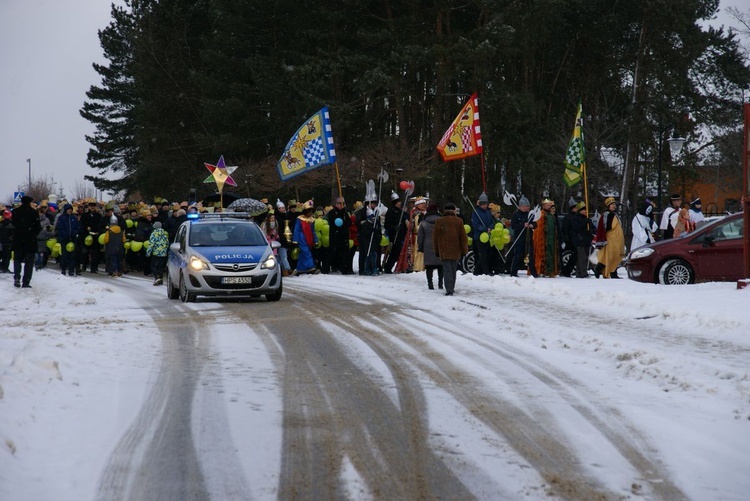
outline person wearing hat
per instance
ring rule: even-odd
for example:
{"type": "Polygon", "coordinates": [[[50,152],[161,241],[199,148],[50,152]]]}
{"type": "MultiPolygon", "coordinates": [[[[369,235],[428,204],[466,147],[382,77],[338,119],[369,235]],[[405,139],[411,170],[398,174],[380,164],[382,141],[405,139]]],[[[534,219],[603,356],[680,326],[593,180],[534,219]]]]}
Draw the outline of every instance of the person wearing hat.
{"type": "Polygon", "coordinates": [[[167,219],[169,218],[170,212],[170,203],[164,198],[159,206],[158,204],[158,214],[156,220],[162,223],[162,228],[166,223],[167,219]]]}
{"type": "Polygon", "coordinates": [[[33,197],[26,195],[21,198],[21,205],[12,211],[13,237],[12,249],[14,254],[14,287],[31,288],[30,282],[33,274],[37,245],[36,238],[41,229],[40,221],[36,210],[32,208],[33,197]]]}
{"type": "Polygon", "coordinates": [[[419,252],[417,238],[419,227],[426,214],[427,200],[421,196],[417,196],[410,214],[411,226],[407,240],[411,246],[411,270],[415,272],[425,271],[424,260],[424,254],[419,252]]]}
{"type": "Polygon", "coordinates": [[[473,245],[475,252],[475,260],[474,275],[493,275],[490,266],[490,250],[489,235],[495,224],[495,220],[489,209],[489,202],[488,197],[485,192],[482,192],[477,201],[471,216],[471,222],[473,241],[473,245]],[[487,241],[483,242],[481,237],[485,232],[487,235],[487,241]]]}
{"type": "Polygon", "coordinates": [[[464,228],[464,222],[456,213],[456,206],[451,203],[445,204],[443,215],[437,219],[433,234],[433,250],[441,262],[446,296],[452,296],[455,290],[456,274],[458,262],[462,257],[468,253],[468,238],[464,228]]]}
{"type": "Polygon", "coordinates": [[[524,259],[528,256],[528,273],[535,277],[538,276],[535,263],[533,251],[533,234],[537,224],[533,216],[530,212],[530,203],[526,197],[522,196],[518,203],[518,207],[511,218],[510,228],[514,238],[512,245],[513,253],[513,259],[510,271],[510,276],[514,277],[518,277],[518,272],[524,259]]]}
{"type": "Polygon", "coordinates": [[[328,222],[330,231],[329,236],[328,258],[325,262],[322,272],[326,273],[330,271],[338,271],[343,275],[347,275],[352,274],[352,262],[349,252],[349,229],[351,225],[351,221],[350,214],[346,207],[346,203],[343,196],[339,196],[332,201],[333,207],[326,213],[325,218],[328,222]]]}
{"type": "Polygon", "coordinates": [[[374,258],[376,262],[377,275],[380,271],[378,264],[380,261],[380,242],[382,234],[382,230],[380,218],[380,211],[377,210],[378,202],[376,196],[373,194],[365,196],[363,207],[354,211],[354,223],[357,227],[358,233],[359,252],[358,259],[358,275],[365,275],[366,259],[368,255],[376,254],[374,258]],[[369,231],[370,237],[363,237],[362,233],[363,227],[368,221],[369,214],[372,214],[376,221],[369,226],[375,231],[369,231]],[[373,251],[370,246],[374,249],[373,251]]]}
{"type": "Polygon", "coordinates": [[[312,274],[317,274],[321,271],[316,267],[313,255],[313,250],[319,241],[314,227],[315,219],[313,214],[315,209],[313,202],[309,200],[302,205],[302,213],[297,219],[293,235],[293,243],[297,245],[299,250],[299,255],[297,261],[297,266],[293,274],[296,275],[305,273],[312,274]]]}
{"type": "Polygon", "coordinates": [[[599,219],[596,236],[596,246],[599,249],[597,253],[598,263],[594,271],[596,277],[610,278],[619,279],[617,269],[620,265],[625,254],[625,248],[624,235],[621,222],[617,212],[617,203],[613,197],[607,197],[604,203],[606,210],[599,219]]]}
{"type": "Polygon", "coordinates": [[[393,272],[393,269],[399,259],[402,250],[409,226],[409,215],[402,207],[402,201],[394,191],[391,195],[391,205],[385,215],[385,229],[390,245],[390,249],[387,255],[383,269],[384,273],[389,274],[393,272]]]}
{"type": "Polygon", "coordinates": [[[100,233],[101,225],[103,217],[99,209],[99,205],[95,200],[88,203],[86,212],[80,217],[80,229],[77,247],[79,251],[79,268],[86,271],[88,263],[90,273],[98,273],[100,257],[100,246],[97,244],[86,245],[86,238],[90,235],[95,243],[100,233]]]}
{"type": "Polygon", "coordinates": [[[433,277],[435,270],[437,270],[438,280],[438,289],[443,289],[443,283],[444,279],[442,263],[439,257],[435,254],[433,241],[435,225],[440,215],[436,204],[432,204],[427,207],[426,214],[418,229],[417,236],[417,244],[419,252],[423,253],[424,266],[425,266],[428,289],[434,289],[433,277]]]}
{"type": "Polygon", "coordinates": [[[77,241],[80,230],[80,226],[78,218],[73,212],[73,208],[71,204],[64,204],[63,210],[56,223],[57,239],[61,246],[61,274],[66,276],[66,272],[70,276],[80,275],[76,268],[76,262],[75,245],[77,241]],[[68,244],[73,244],[73,250],[69,250],[68,244]]]}
{"type": "Polygon", "coordinates": [[[160,221],[153,222],[153,228],[148,240],[149,244],[146,250],[146,256],[150,258],[151,271],[154,278],[153,286],[163,285],[163,276],[167,261],[169,242],[169,236],[160,221]]]}
{"type": "Polygon", "coordinates": [[[647,244],[653,243],[655,239],[654,235],[658,230],[656,223],[653,219],[653,211],[654,207],[652,201],[646,198],[633,219],[631,225],[633,235],[630,250],[632,251],[647,244]]]}
{"type": "Polygon", "coordinates": [[[355,223],[358,227],[358,245],[360,266],[359,269],[359,274],[365,276],[376,276],[380,274],[380,270],[378,264],[380,240],[382,234],[380,218],[376,207],[370,207],[369,203],[360,208],[364,213],[363,220],[357,224],[357,217],[355,214],[355,223]]]}
{"type": "Polygon", "coordinates": [[[570,277],[577,262],[577,248],[573,243],[573,237],[572,226],[573,216],[577,215],[578,207],[577,202],[571,197],[568,202],[568,213],[562,219],[560,230],[561,240],[563,249],[571,252],[569,259],[565,263],[561,263],[562,268],[560,274],[565,277],[570,277]]]}
{"type": "Polygon", "coordinates": [[[690,209],[689,213],[690,221],[694,224],[696,228],[705,222],[705,217],[702,211],[702,203],[700,198],[695,198],[690,204],[690,209]]]}
{"type": "Polygon", "coordinates": [[[126,240],[125,233],[119,223],[121,219],[113,213],[107,221],[108,224],[104,233],[104,249],[107,275],[113,277],[121,277],[124,271],[125,249],[124,244],[126,240]]]}
{"type": "Polygon", "coordinates": [[[668,239],[673,238],[674,230],[677,220],[678,213],[681,205],[682,199],[681,195],[677,194],[673,194],[670,199],[670,207],[664,210],[660,223],[659,228],[662,232],[663,239],[668,239]]]}
{"type": "Polygon", "coordinates": [[[570,215],[571,235],[571,244],[576,248],[576,278],[589,278],[588,268],[589,266],[589,254],[595,231],[595,226],[588,216],[587,212],[587,208],[584,202],[579,202],[576,206],[576,211],[570,215]]]}
{"type": "Polygon", "coordinates": [[[290,259],[290,255],[292,248],[292,237],[298,215],[288,211],[284,203],[277,198],[275,215],[276,221],[279,228],[279,242],[281,246],[278,250],[278,256],[282,272],[282,276],[288,276],[292,275],[293,265],[290,259]]]}
{"type": "Polygon", "coordinates": [[[538,273],[548,277],[556,277],[560,270],[560,249],[561,239],[556,217],[552,209],[554,204],[552,199],[546,198],[541,201],[541,216],[537,222],[537,226],[533,234],[533,247],[535,259],[535,268],[538,273]]]}
{"type": "MultiPolygon", "coordinates": [[[[148,241],[153,228],[152,218],[153,219],[151,211],[148,207],[143,207],[138,212],[138,217],[135,222],[132,234],[132,240],[142,243],[148,241]]],[[[139,251],[133,253],[132,248],[126,255],[126,260],[131,270],[142,271],[145,276],[151,276],[151,269],[150,258],[146,253],[146,249],[142,246],[139,251]]]]}

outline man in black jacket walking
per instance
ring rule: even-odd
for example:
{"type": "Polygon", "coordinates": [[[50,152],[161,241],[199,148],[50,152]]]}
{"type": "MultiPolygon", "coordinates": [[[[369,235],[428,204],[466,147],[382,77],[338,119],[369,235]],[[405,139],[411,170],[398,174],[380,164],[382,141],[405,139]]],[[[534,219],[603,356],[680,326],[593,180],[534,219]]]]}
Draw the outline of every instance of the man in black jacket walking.
{"type": "Polygon", "coordinates": [[[12,211],[12,220],[14,228],[13,248],[14,254],[14,286],[19,287],[30,288],[30,281],[32,277],[37,247],[37,236],[41,229],[39,217],[36,210],[30,206],[34,198],[30,196],[24,196],[21,200],[21,205],[12,211]],[[23,278],[21,286],[21,269],[23,265],[23,278]]]}

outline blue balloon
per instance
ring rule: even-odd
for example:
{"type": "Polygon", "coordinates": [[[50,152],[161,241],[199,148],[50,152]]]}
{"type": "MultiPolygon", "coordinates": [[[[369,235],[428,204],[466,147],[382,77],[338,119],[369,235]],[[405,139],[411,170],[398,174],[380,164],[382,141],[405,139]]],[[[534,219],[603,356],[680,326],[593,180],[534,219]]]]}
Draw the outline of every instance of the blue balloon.
{"type": "Polygon", "coordinates": [[[334,222],[337,227],[341,227],[343,224],[343,220],[340,218],[336,218],[334,222]]]}

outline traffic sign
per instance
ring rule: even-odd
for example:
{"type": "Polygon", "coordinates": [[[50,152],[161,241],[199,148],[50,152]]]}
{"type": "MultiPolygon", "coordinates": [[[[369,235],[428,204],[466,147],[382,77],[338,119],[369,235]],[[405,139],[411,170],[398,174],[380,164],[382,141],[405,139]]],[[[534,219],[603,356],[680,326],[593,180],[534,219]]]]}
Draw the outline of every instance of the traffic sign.
{"type": "Polygon", "coordinates": [[[25,192],[14,192],[14,204],[17,203],[21,203],[21,200],[22,198],[25,194],[25,192]]]}

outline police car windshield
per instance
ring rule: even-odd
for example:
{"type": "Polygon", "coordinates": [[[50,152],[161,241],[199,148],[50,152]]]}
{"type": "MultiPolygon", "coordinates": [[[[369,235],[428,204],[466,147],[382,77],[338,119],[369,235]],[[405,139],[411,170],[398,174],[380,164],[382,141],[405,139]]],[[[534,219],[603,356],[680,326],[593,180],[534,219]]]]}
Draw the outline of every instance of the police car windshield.
{"type": "Polygon", "coordinates": [[[267,241],[264,235],[256,225],[246,223],[221,222],[223,223],[197,224],[191,228],[189,245],[192,247],[209,247],[248,246],[267,245],[267,241]]]}

